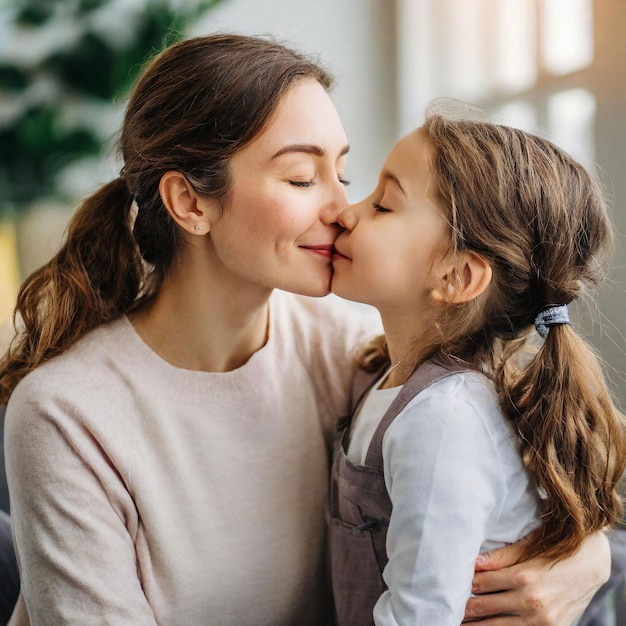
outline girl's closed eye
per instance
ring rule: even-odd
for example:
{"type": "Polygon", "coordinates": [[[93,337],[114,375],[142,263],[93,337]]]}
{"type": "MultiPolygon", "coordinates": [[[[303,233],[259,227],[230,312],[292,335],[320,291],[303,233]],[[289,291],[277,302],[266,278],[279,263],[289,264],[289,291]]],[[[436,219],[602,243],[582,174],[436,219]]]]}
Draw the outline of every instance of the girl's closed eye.
{"type": "Polygon", "coordinates": [[[389,213],[392,211],[391,210],[383,206],[378,203],[374,202],[372,205],[376,213],[389,213]]]}
{"type": "Polygon", "coordinates": [[[340,176],[338,176],[338,179],[341,184],[345,186],[346,186],[350,185],[350,181],[345,179],[340,176]]]}

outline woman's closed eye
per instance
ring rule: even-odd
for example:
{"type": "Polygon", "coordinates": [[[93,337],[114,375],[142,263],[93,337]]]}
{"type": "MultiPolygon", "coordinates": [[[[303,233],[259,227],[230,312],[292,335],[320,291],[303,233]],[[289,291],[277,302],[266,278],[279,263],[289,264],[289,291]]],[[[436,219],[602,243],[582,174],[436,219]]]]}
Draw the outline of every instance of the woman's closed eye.
{"type": "MultiPolygon", "coordinates": [[[[289,183],[293,186],[301,188],[307,188],[311,187],[315,184],[315,180],[305,181],[289,180],[289,183]]],[[[347,187],[351,182],[339,176],[338,179],[339,183],[347,187]]]]}

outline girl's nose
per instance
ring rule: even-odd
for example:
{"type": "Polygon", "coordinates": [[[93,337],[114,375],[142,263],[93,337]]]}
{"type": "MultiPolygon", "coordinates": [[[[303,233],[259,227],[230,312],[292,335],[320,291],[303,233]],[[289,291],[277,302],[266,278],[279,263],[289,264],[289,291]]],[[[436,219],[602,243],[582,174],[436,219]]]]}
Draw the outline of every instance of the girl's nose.
{"type": "Polygon", "coordinates": [[[356,212],[357,205],[347,205],[342,208],[339,212],[337,217],[337,221],[341,227],[348,230],[352,230],[355,226],[357,222],[357,210],[356,212]]]}

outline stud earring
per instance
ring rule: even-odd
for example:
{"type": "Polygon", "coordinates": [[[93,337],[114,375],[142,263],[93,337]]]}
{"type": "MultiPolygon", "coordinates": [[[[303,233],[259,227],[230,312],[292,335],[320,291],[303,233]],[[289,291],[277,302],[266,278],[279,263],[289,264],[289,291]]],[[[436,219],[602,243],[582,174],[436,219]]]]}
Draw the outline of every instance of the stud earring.
{"type": "Polygon", "coordinates": [[[194,231],[199,231],[203,230],[203,226],[199,224],[195,224],[193,227],[194,231]]]}

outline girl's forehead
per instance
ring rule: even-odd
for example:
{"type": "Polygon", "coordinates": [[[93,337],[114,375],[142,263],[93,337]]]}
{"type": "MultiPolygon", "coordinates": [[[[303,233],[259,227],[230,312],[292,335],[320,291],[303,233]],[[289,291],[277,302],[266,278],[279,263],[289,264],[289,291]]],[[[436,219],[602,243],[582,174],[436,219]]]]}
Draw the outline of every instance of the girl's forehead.
{"type": "Polygon", "coordinates": [[[393,172],[399,180],[405,179],[406,181],[419,180],[425,180],[428,174],[429,167],[432,157],[433,149],[426,136],[422,133],[417,131],[413,131],[399,140],[391,151],[386,161],[386,167],[393,172]]]}

